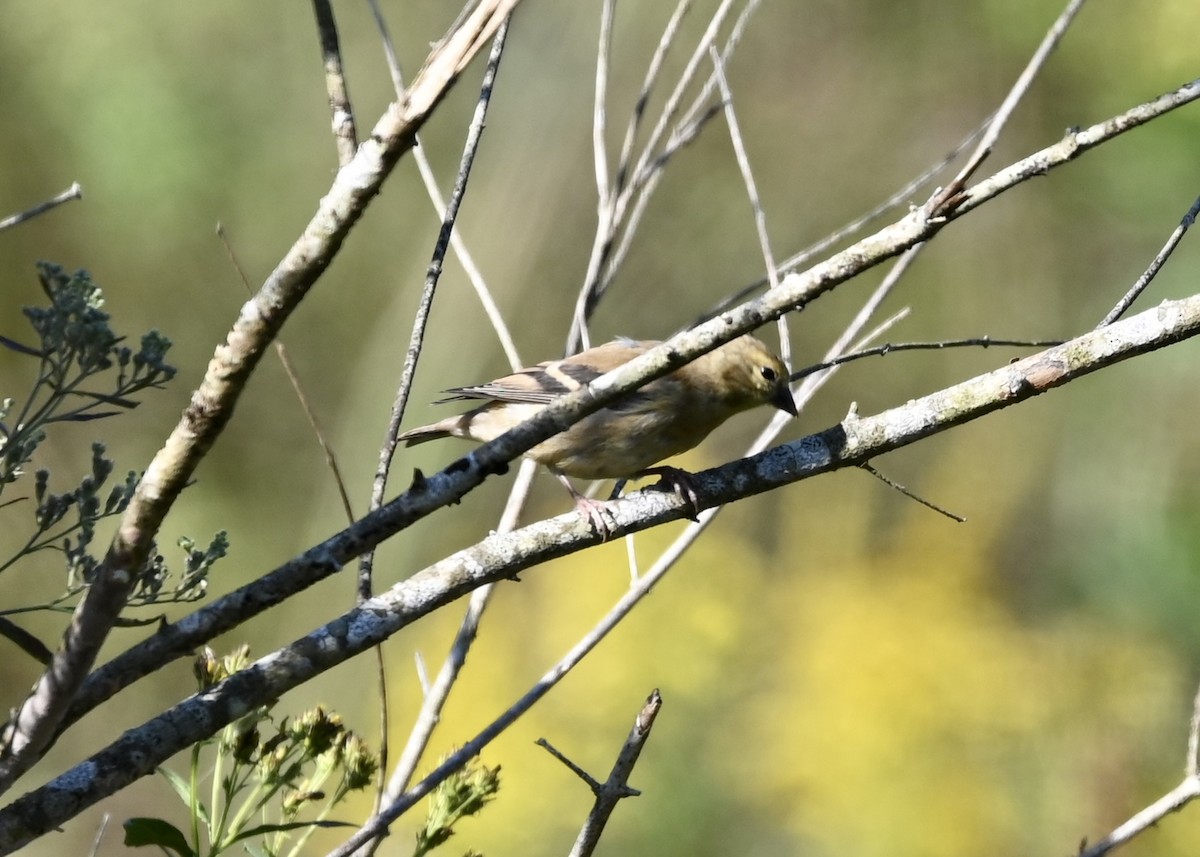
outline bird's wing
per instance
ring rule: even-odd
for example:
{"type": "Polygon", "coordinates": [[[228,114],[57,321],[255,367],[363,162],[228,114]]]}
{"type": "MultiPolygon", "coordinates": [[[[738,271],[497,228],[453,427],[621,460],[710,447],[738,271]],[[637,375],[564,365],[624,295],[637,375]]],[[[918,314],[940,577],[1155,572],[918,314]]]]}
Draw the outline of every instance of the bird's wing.
{"type": "Polygon", "coordinates": [[[446,389],[447,397],[434,403],[436,404],[464,400],[484,400],[514,403],[545,404],[569,390],[562,385],[555,382],[544,370],[544,363],[480,385],[446,389]]]}
{"type": "Polygon", "coordinates": [[[548,361],[481,385],[446,389],[449,396],[436,404],[464,400],[482,400],[528,404],[547,404],[565,394],[581,388],[607,372],[637,356],[655,343],[622,339],[607,343],[561,360],[548,361]]]}

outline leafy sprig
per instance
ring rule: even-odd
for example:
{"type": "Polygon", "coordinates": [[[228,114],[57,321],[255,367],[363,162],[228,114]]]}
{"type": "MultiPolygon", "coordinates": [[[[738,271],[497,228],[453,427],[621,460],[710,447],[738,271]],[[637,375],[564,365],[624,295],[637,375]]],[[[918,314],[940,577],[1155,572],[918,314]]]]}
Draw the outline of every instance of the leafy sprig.
{"type": "MultiPolygon", "coordinates": [[[[378,770],[379,759],[335,714],[319,706],[293,719],[286,717],[277,722],[270,705],[257,708],[225,728],[216,738],[193,745],[188,778],[164,768],[159,770],[189,810],[189,833],[159,818],[130,818],[125,824],[127,846],[153,845],[181,857],[215,857],[239,844],[250,854],[271,857],[299,854],[309,836],[319,827],[353,826],[347,823],[328,820],[327,815],[352,792],[368,788],[378,770]],[[207,773],[203,762],[205,748],[212,748],[213,761],[207,773]],[[209,780],[207,804],[203,782],[209,780]]],[[[249,648],[243,645],[230,655],[219,659],[207,646],[193,664],[201,692],[249,664],[249,648]]]]}
{"type": "MultiPolygon", "coordinates": [[[[0,399],[0,494],[27,475],[27,468],[55,424],[96,420],[124,413],[137,406],[136,396],[145,390],[162,388],[177,372],[165,359],[171,340],[154,330],[142,335],[138,350],[127,347],[111,327],[102,292],[86,270],[69,274],[60,266],[42,261],[37,265],[40,284],[50,302],[22,310],[37,339],[33,345],[0,335],[0,345],[36,361],[37,367],[29,392],[21,402],[11,396],[0,399]]],[[[49,651],[5,617],[37,610],[70,611],[75,600],[92,582],[101,563],[92,552],[99,522],[123,513],[134,495],[140,475],[128,470],[120,481],[111,481],[116,469],[102,442],[92,442],[90,471],[74,487],[62,492],[51,491],[51,471],[39,467],[33,474],[33,521],[29,533],[9,557],[0,557],[0,573],[39,551],[57,551],[63,555],[66,577],[62,592],[47,602],[13,606],[0,610],[0,634],[40,660],[46,661],[49,651]]],[[[210,569],[229,550],[227,533],[218,532],[204,549],[185,536],[178,543],[185,553],[182,570],[173,586],[165,558],[155,549],[141,569],[128,605],[134,606],[196,600],[204,595],[210,569]]],[[[30,498],[26,496],[0,502],[0,513],[30,498]]],[[[139,620],[123,619],[122,624],[144,624],[139,620]]]]}

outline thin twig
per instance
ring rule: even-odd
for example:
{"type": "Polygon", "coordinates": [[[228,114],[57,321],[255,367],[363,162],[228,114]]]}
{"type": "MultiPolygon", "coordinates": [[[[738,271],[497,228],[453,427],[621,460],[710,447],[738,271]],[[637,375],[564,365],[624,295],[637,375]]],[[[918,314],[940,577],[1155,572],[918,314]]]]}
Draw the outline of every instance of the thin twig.
{"type": "MultiPolygon", "coordinates": [[[[733,98],[725,73],[723,61],[715,48],[710,47],[709,51],[720,93],[724,112],[736,160],[751,207],[756,231],[767,277],[772,288],[779,286],[779,277],[767,229],[766,216],[753,174],[733,104],[733,98]]],[[[790,339],[787,334],[786,318],[782,318],[778,321],[781,345],[780,355],[786,365],[791,363],[790,339]]]]}
{"type": "MultiPolygon", "coordinates": [[[[986,128],[990,118],[963,139],[937,163],[932,165],[873,208],[814,243],[779,263],[778,270],[781,275],[798,269],[822,252],[848,238],[896,207],[908,201],[917,190],[928,183],[958,157],[986,128]]],[[[729,308],[743,301],[752,294],[769,286],[769,281],[765,276],[740,288],[720,301],[694,321],[694,325],[712,318],[729,308]]]]}
{"type": "Polygon", "coordinates": [[[594,794],[599,792],[602,784],[555,747],[544,737],[540,737],[534,743],[544,749],[585,783],[594,794]]]}
{"type": "Polygon", "coordinates": [[[1182,809],[1193,800],[1200,796],[1200,778],[1190,777],[1184,780],[1175,788],[1150,805],[1138,812],[1096,844],[1080,849],[1078,857],[1101,857],[1120,846],[1125,844],[1146,830],[1155,826],[1167,816],[1182,809]]]}
{"type": "Polygon", "coordinates": [[[1193,711],[1190,720],[1188,737],[1187,756],[1185,763],[1185,775],[1189,778],[1195,778],[1200,776],[1200,688],[1193,699],[1193,711]]]}
{"type": "Polygon", "coordinates": [[[78,182],[74,182],[69,188],[51,199],[36,205],[22,212],[0,219],[0,232],[13,227],[40,215],[64,203],[78,199],[82,199],[82,188],[78,182]]]}
{"type": "MultiPolygon", "coordinates": [[[[381,805],[387,805],[396,800],[406,789],[428,745],[449,695],[465,663],[469,652],[476,638],[480,623],[494,591],[494,585],[486,585],[473,591],[465,614],[445,660],[434,682],[423,681],[424,700],[406,744],[382,794],[381,805]]],[[[497,533],[507,533],[515,529],[536,473],[536,463],[531,460],[524,460],[497,528],[497,533]]],[[[375,838],[357,854],[371,854],[382,839],[375,838]]]]}
{"type": "MultiPolygon", "coordinates": [[[[840,227],[820,240],[798,252],[782,262],[780,266],[781,273],[786,273],[800,268],[821,253],[853,235],[888,212],[910,201],[913,195],[956,160],[986,129],[992,120],[989,116],[984,122],[969,133],[939,161],[931,165],[873,208],[840,227]]],[[[756,287],[767,285],[762,280],[756,287]]]]}
{"type": "MultiPolygon", "coordinates": [[[[691,104],[683,113],[663,148],[664,152],[670,152],[679,138],[694,134],[694,127],[710,109],[709,104],[717,87],[716,74],[709,74],[691,104]]],[[[747,0],[731,28],[720,51],[721,62],[727,67],[753,15],[761,4],[761,0],[747,0]]]]}
{"type": "Polygon", "coordinates": [[[625,135],[617,162],[617,168],[612,190],[619,193],[626,187],[632,163],[632,155],[637,136],[644,118],[649,99],[657,82],[670,47],[674,44],[683,16],[691,9],[691,0],[679,0],[673,13],[664,29],[647,68],[642,85],[627,124],[625,135]]]}
{"type": "Polygon", "coordinates": [[[1144,831],[1156,825],[1168,815],[1178,811],[1200,796],[1200,690],[1194,699],[1188,734],[1185,764],[1185,777],[1180,784],[1151,804],[1139,811],[1093,846],[1080,848],[1079,857],[1100,857],[1130,841],[1144,831]]]}
{"type": "MultiPolygon", "coordinates": [[[[611,251],[596,290],[599,297],[607,291],[629,252],[638,230],[638,225],[664,173],[664,168],[674,156],[697,139],[710,120],[721,114],[721,105],[709,103],[715,85],[714,77],[710,74],[697,97],[675,125],[661,149],[639,169],[623,195],[620,240],[611,251]]],[[[721,60],[727,65],[753,13],[759,5],[760,0],[749,0],[736,20],[721,49],[721,60]]]]}
{"type": "MultiPolygon", "coordinates": [[[[644,703],[607,779],[603,784],[591,780],[596,800],[568,857],[589,857],[593,854],[605,827],[617,804],[623,798],[637,796],[641,792],[628,786],[628,780],[649,737],[662,703],[660,692],[656,688],[644,703]]],[[[577,770],[568,760],[560,756],[561,760],[577,770]]]]}
{"type": "Polygon", "coordinates": [[[378,30],[380,34],[385,53],[385,58],[392,80],[398,103],[403,103],[405,96],[405,87],[397,53],[383,14],[377,0],[368,0],[368,4],[372,12],[378,30]]]}
{"type": "MultiPolygon", "coordinates": [[[[676,41],[682,19],[691,6],[690,0],[680,0],[663,30],[655,51],[647,67],[643,82],[628,121],[612,185],[603,189],[599,198],[596,237],[584,282],[599,283],[595,288],[597,295],[602,295],[622,265],[625,254],[618,249],[615,253],[612,247],[619,233],[623,233],[622,244],[635,230],[642,210],[635,208],[634,215],[621,222],[617,215],[618,206],[629,186],[633,164],[633,152],[638,133],[642,125],[649,99],[657,83],[667,54],[676,41]]],[[[588,342],[586,325],[581,343],[588,342]]]]}
{"type": "Polygon", "coordinates": [[[791,378],[793,382],[835,366],[842,365],[873,356],[885,356],[892,353],[914,350],[940,350],[952,348],[969,347],[987,348],[992,347],[1025,347],[1042,348],[1055,346],[1061,344],[1063,340],[1026,340],[984,337],[940,341],[888,343],[856,351],[814,364],[792,373],[791,378]]]}
{"type": "Polygon", "coordinates": [[[1116,321],[1127,311],[1162,268],[1200,213],[1200,197],[1198,197],[1147,269],[1110,312],[1103,319],[1098,327],[1103,327],[1116,321]]]}
{"type": "MultiPolygon", "coordinates": [[[[481,271],[469,249],[460,225],[451,232],[451,246],[470,283],[475,290],[482,307],[497,336],[512,370],[516,371],[523,365],[511,334],[481,271]]],[[[404,91],[403,77],[395,47],[378,4],[377,0],[368,0],[376,20],[397,99],[403,101],[404,91]]],[[[425,150],[418,142],[412,153],[428,195],[440,220],[444,220],[446,213],[446,203],[425,150]]]]}
{"type": "MultiPolygon", "coordinates": [[[[419,306],[415,315],[408,348],[384,440],[381,445],[378,465],[372,487],[370,507],[373,511],[381,506],[397,444],[396,440],[405,412],[417,365],[423,346],[424,335],[451,236],[483,132],[494,81],[503,52],[508,23],[506,19],[497,29],[484,74],[473,118],[469,127],[454,187],[451,193],[428,270],[419,306]]],[[[364,554],[360,560],[356,591],[361,602],[371,596],[374,551],[364,554]]]]}
{"type": "MultiPolygon", "coordinates": [[[[277,355],[296,397],[323,452],[326,464],[334,479],[348,524],[352,524],[355,518],[347,487],[339,466],[334,449],[321,425],[312,403],[309,398],[281,335],[273,342],[277,355]]],[[[250,283],[222,223],[217,223],[216,233],[224,248],[231,263],[248,293],[254,295],[250,283]]],[[[379,749],[380,759],[387,759],[388,739],[386,725],[389,721],[387,697],[385,692],[381,695],[380,712],[380,721],[386,727],[380,730],[379,749]]],[[[385,683],[382,652],[378,646],[375,651],[377,673],[380,677],[381,685],[385,683]]]]}
{"type": "MultiPolygon", "coordinates": [[[[348,522],[352,523],[355,517],[348,491],[333,448],[317,416],[315,409],[304,388],[286,345],[280,335],[274,342],[276,353],[305,416],[324,455],[326,464],[332,475],[348,522]]],[[[223,225],[219,222],[216,227],[216,233],[224,248],[231,263],[248,293],[253,294],[253,290],[227,235],[223,225]]]]}
{"type": "Polygon", "coordinates": [[[868,462],[864,462],[859,467],[867,472],[884,483],[884,484],[924,506],[958,523],[965,523],[967,519],[944,508],[916,494],[905,486],[895,481],[878,470],[868,462]]]}
{"type": "Polygon", "coordinates": [[[565,351],[570,354],[588,346],[590,342],[587,331],[588,321],[603,291],[601,287],[617,231],[629,227],[625,224],[625,212],[632,197],[642,189],[649,177],[660,170],[661,166],[646,168],[656,162],[658,145],[678,112],[683,96],[708,48],[716,36],[720,26],[732,5],[733,0],[722,0],[666,102],[658,121],[652,129],[630,174],[629,184],[608,203],[607,217],[598,227],[583,284],[579,292],[565,351]]]}
{"type": "Polygon", "coordinates": [[[105,833],[111,819],[111,814],[106,812],[102,816],[101,821],[98,827],[89,853],[89,857],[94,857],[98,854],[100,845],[104,834],[105,833]]]}
{"type": "Polygon", "coordinates": [[[313,0],[313,4],[321,47],[327,92],[331,111],[331,123],[336,147],[339,166],[345,166],[353,159],[357,146],[357,135],[342,62],[338,32],[330,0],[313,0]]]}
{"type": "Polygon", "coordinates": [[[928,210],[933,214],[941,213],[947,205],[952,206],[970,178],[989,155],[1012,114],[1027,93],[1037,75],[1043,68],[1050,55],[1060,42],[1085,0],[1069,0],[1066,7],[1053,24],[990,122],[977,147],[957,176],[927,203],[928,210]]]}
{"type": "MultiPolygon", "coordinates": [[[[597,191],[597,224],[585,279],[585,284],[594,280],[593,270],[602,265],[609,248],[616,228],[615,217],[615,191],[609,187],[606,136],[606,105],[608,72],[611,47],[611,33],[616,0],[605,0],[602,8],[596,66],[592,137],[597,191]]],[[[581,291],[576,308],[576,316],[580,326],[580,347],[585,348],[590,347],[590,336],[586,324],[587,318],[580,316],[586,292],[581,291]]]]}
{"type": "Polygon", "coordinates": [[[610,192],[609,187],[608,159],[606,143],[606,106],[608,74],[612,42],[612,30],[615,13],[616,0],[604,0],[601,9],[599,39],[597,53],[594,96],[592,136],[596,183],[598,199],[604,200],[610,192]]]}

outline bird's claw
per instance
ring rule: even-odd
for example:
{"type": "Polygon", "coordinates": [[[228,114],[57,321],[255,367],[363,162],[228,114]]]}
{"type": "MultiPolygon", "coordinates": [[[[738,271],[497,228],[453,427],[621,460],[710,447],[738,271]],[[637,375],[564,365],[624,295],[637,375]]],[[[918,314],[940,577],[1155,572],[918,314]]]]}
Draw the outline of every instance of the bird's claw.
{"type": "Polygon", "coordinates": [[[587,517],[602,541],[607,541],[612,537],[616,522],[606,502],[582,496],[576,496],[576,507],[579,512],[587,517]]]}
{"type": "Polygon", "coordinates": [[[644,470],[640,475],[659,475],[661,480],[655,487],[669,487],[675,495],[685,506],[684,516],[697,523],[700,509],[699,502],[699,495],[691,473],[681,469],[669,466],[658,466],[644,470]]]}

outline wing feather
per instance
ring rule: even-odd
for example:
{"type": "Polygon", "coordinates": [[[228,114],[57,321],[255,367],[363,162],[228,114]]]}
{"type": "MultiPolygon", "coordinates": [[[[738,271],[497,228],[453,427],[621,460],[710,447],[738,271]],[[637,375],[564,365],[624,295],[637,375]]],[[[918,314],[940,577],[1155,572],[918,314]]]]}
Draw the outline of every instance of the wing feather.
{"type": "Polygon", "coordinates": [[[620,339],[565,359],[545,362],[484,384],[447,389],[448,397],[438,400],[435,404],[466,400],[479,400],[523,404],[547,404],[565,394],[581,388],[612,369],[628,361],[656,343],[620,339]]]}

